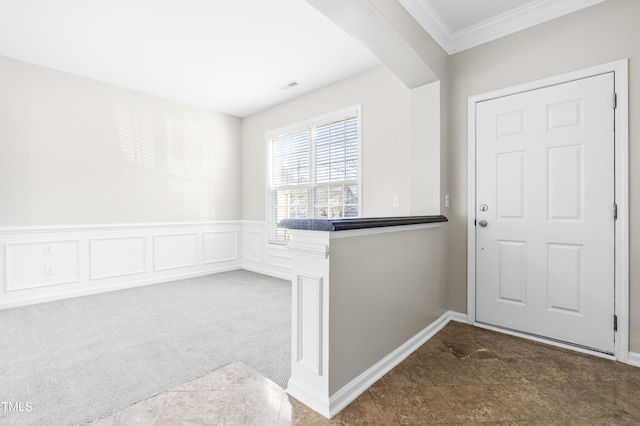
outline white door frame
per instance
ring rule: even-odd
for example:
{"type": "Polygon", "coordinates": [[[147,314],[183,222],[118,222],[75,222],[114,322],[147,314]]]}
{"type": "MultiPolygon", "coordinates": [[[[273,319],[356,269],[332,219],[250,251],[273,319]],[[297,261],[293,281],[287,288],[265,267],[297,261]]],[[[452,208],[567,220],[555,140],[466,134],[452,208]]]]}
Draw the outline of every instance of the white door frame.
{"type": "MultiPolygon", "coordinates": [[[[628,58],[577,71],[470,97],[468,101],[468,214],[467,237],[467,319],[470,324],[476,324],[476,235],[475,231],[476,207],[476,104],[483,101],[546,87],[614,71],[615,89],[617,96],[617,106],[615,112],[615,195],[618,211],[615,227],[615,313],[618,327],[615,336],[615,359],[625,363],[629,361],[629,200],[628,185],[629,181],[628,164],[628,58]]],[[[550,341],[545,342],[568,348],[598,355],[597,353],[550,341]]]]}

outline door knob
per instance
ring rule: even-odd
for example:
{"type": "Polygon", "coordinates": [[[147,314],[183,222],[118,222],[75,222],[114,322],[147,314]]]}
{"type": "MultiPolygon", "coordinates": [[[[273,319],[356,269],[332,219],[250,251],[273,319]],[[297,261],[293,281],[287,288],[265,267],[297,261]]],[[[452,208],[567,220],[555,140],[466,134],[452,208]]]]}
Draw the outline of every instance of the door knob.
{"type": "Polygon", "coordinates": [[[478,223],[479,226],[482,227],[486,227],[488,224],[486,220],[480,220],[478,223]]]}

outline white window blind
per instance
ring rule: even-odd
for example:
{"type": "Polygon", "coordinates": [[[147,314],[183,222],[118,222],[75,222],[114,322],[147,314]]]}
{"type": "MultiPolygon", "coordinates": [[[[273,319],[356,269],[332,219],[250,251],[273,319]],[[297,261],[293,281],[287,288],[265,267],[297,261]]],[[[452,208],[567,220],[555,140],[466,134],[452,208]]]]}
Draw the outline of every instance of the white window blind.
{"type": "Polygon", "coordinates": [[[270,167],[271,172],[269,190],[269,231],[271,243],[285,243],[287,239],[286,230],[277,228],[277,224],[284,218],[339,218],[358,217],[360,210],[360,119],[359,108],[354,108],[292,128],[284,132],[275,132],[268,138],[271,144],[270,167]]]}

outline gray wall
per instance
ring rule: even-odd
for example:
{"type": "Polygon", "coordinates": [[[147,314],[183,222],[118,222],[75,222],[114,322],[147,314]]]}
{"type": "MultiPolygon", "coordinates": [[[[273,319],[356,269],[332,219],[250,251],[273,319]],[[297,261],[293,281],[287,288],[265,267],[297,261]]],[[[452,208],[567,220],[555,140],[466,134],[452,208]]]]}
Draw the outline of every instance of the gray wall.
{"type": "Polygon", "coordinates": [[[432,166],[436,170],[412,175],[410,164],[420,157],[439,156],[439,134],[427,131],[417,123],[412,126],[412,105],[422,110],[425,116],[438,115],[439,85],[410,90],[386,68],[379,67],[245,118],[243,122],[243,220],[265,221],[266,168],[265,151],[267,144],[264,133],[286,126],[358,104],[362,105],[362,144],[361,148],[362,202],[362,217],[409,215],[412,203],[411,198],[412,178],[417,179],[429,175],[434,179],[425,186],[431,189],[423,190],[424,184],[420,187],[421,193],[415,196],[416,206],[422,214],[438,214],[439,170],[437,162],[432,166]],[[393,208],[392,198],[396,195],[400,197],[400,208],[393,208]]]}
{"type": "Polygon", "coordinates": [[[330,326],[329,359],[330,367],[329,390],[332,395],[352,380],[437,320],[447,310],[446,269],[444,261],[445,253],[442,249],[445,242],[447,223],[441,227],[348,238],[331,239],[330,252],[330,326]]]}
{"type": "Polygon", "coordinates": [[[79,77],[0,56],[0,201],[0,225],[51,225],[171,222],[209,220],[236,220],[241,218],[241,158],[240,154],[241,120],[230,116],[79,77]]]}
{"type": "Polygon", "coordinates": [[[640,352],[640,260],[638,253],[640,246],[640,188],[636,183],[640,181],[640,151],[640,136],[637,132],[637,125],[640,121],[640,70],[637,64],[640,59],[640,0],[609,0],[600,4],[481,46],[453,55],[449,63],[450,76],[448,117],[449,121],[448,183],[451,196],[451,208],[445,213],[451,221],[449,225],[448,275],[449,279],[449,307],[455,311],[466,312],[466,276],[467,170],[467,98],[471,96],[628,57],[630,61],[629,145],[630,149],[629,167],[630,173],[630,273],[631,351],[640,352]]]}

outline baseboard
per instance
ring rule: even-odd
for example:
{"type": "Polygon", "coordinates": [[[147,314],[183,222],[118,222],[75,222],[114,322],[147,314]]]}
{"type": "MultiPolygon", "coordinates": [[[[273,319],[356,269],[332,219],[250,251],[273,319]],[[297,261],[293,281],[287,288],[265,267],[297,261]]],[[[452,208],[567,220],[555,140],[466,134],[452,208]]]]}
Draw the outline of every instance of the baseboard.
{"type": "Polygon", "coordinates": [[[242,265],[242,269],[248,271],[257,273],[289,281],[291,280],[291,273],[282,272],[268,267],[264,267],[251,265],[246,263],[242,265]]]}
{"type": "Polygon", "coordinates": [[[460,322],[461,323],[468,324],[468,318],[467,314],[463,314],[458,312],[450,311],[448,311],[449,316],[449,320],[452,321],[460,322]]]}
{"type": "Polygon", "coordinates": [[[124,282],[120,284],[103,286],[44,295],[26,298],[0,302],[0,310],[32,305],[79,297],[95,295],[119,290],[123,290],[185,279],[193,278],[241,269],[238,267],[228,267],[205,270],[196,272],[176,274],[159,278],[144,279],[144,280],[124,282]]]}
{"type": "Polygon", "coordinates": [[[316,412],[327,418],[330,418],[337,413],[332,414],[330,408],[330,401],[325,397],[311,390],[307,387],[299,383],[291,377],[287,385],[287,393],[291,396],[316,412]]]}
{"type": "Polygon", "coordinates": [[[292,396],[319,413],[328,418],[332,418],[380,379],[404,360],[412,353],[429,340],[439,331],[451,321],[466,322],[466,315],[452,311],[448,311],[417,334],[339,390],[328,399],[314,393],[292,380],[289,381],[287,392],[292,396]]]}
{"type": "Polygon", "coordinates": [[[202,222],[152,223],[44,226],[0,227],[0,261],[0,309],[5,309],[161,283],[233,270],[242,269],[287,280],[291,279],[291,258],[286,247],[268,244],[266,223],[247,221],[212,221],[202,222]]]}
{"type": "Polygon", "coordinates": [[[640,353],[629,352],[627,363],[628,364],[636,367],[640,367],[640,353]]]}

